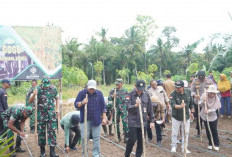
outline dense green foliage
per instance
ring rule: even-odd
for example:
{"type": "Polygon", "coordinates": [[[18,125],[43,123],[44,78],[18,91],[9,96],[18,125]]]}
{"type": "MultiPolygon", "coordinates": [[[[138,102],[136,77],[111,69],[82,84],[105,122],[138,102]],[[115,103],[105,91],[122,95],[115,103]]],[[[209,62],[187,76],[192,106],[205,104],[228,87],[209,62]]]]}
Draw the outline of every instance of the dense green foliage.
{"type": "Polygon", "coordinates": [[[179,44],[180,40],[176,35],[177,29],[171,26],[168,26],[163,29],[161,34],[151,45],[149,39],[156,33],[157,25],[152,17],[148,16],[138,16],[136,19],[136,23],[126,30],[124,34],[120,37],[108,37],[107,34],[108,30],[103,28],[93,36],[92,36],[87,44],[79,43],[75,37],[63,45],[63,64],[69,67],[75,67],[81,69],[87,75],[88,79],[92,78],[103,84],[110,84],[114,82],[116,78],[120,77],[123,78],[126,83],[132,83],[138,78],[143,78],[147,80],[151,78],[159,79],[163,79],[167,73],[171,73],[176,78],[189,79],[189,76],[193,74],[198,70],[215,71],[222,72],[225,68],[232,67],[232,41],[231,34],[214,34],[207,40],[200,37],[196,42],[188,44],[181,49],[179,44]],[[201,53],[196,53],[196,50],[201,43],[207,41],[206,46],[201,53]]]}

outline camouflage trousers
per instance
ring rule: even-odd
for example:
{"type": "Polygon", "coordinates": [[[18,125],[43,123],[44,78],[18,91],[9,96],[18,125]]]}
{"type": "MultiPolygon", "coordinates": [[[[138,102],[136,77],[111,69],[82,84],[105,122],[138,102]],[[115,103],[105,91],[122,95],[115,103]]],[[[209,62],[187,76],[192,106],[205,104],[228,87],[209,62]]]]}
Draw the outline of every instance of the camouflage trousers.
{"type": "MultiPolygon", "coordinates": [[[[35,125],[35,110],[33,110],[33,112],[30,116],[30,128],[34,127],[35,125]]],[[[34,106],[32,105],[26,105],[32,107],[34,108],[34,106]]]]}
{"type": "Polygon", "coordinates": [[[43,146],[46,145],[46,129],[47,131],[47,139],[48,145],[52,146],[56,146],[57,142],[56,144],[56,138],[57,140],[56,135],[57,125],[57,121],[55,120],[48,120],[46,121],[38,121],[37,128],[38,126],[38,132],[37,130],[38,136],[38,140],[39,146],[43,146]]]}
{"type": "Polygon", "coordinates": [[[116,111],[117,127],[117,133],[118,135],[122,134],[120,132],[120,116],[122,120],[122,122],[124,135],[126,135],[129,131],[128,125],[127,114],[126,105],[122,105],[124,106],[117,107],[116,111]]]}

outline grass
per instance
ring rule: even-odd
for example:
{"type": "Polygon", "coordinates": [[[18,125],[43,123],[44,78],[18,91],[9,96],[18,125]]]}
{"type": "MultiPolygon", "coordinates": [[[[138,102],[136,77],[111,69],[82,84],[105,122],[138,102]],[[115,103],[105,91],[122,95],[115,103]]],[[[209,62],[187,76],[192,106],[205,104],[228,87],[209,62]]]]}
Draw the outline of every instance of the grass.
{"type": "MultiPolygon", "coordinates": [[[[12,87],[7,91],[8,93],[8,102],[9,106],[20,103],[21,104],[26,104],[26,94],[30,87],[30,83],[26,82],[25,82],[19,87],[12,87]]],[[[69,87],[62,87],[62,98],[63,102],[67,102],[69,98],[76,98],[77,95],[79,91],[83,89],[83,87],[77,86],[73,86],[69,87]]],[[[114,84],[110,85],[101,85],[97,87],[103,93],[104,97],[108,97],[109,93],[110,90],[116,87],[115,86],[114,84]]],[[[125,88],[129,91],[131,91],[132,90],[134,86],[132,85],[125,84],[124,87],[125,88]]]]}

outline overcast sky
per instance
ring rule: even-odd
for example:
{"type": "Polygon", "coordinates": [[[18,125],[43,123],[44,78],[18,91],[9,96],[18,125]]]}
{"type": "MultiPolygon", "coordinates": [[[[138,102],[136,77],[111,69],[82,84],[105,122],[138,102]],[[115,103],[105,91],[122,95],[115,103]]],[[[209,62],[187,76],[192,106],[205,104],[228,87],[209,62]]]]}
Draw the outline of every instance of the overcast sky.
{"type": "Polygon", "coordinates": [[[232,14],[232,0],[1,0],[0,11],[0,25],[12,25],[35,26],[44,26],[48,24],[52,24],[56,26],[60,26],[64,32],[62,34],[63,41],[75,37],[81,42],[87,43],[92,35],[101,30],[102,27],[108,29],[107,36],[111,37],[115,36],[119,37],[123,35],[124,31],[134,24],[137,15],[147,15],[151,16],[155,19],[156,25],[160,28],[155,33],[156,37],[160,35],[160,30],[165,26],[174,26],[177,30],[176,36],[180,38],[180,46],[182,47],[199,39],[218,32],[225,33],[225,32],[232,33],[232,21],[228,15],[228,11],[232,14]]]}

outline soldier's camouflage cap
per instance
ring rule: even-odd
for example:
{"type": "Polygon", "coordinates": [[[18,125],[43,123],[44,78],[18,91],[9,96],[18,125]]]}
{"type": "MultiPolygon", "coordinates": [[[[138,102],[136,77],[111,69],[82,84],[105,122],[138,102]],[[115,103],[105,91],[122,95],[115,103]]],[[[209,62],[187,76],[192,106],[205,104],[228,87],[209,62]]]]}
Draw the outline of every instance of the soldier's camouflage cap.
{"type": "Polygon", "coordinates": [[[115,85],[116,84],[124,83],[123,82],[123,80],[121,79],[116,79],[115,85]]]}
{"type": "Polygon", "coordinates": [[[49,87],[51,85],[50,81],[50,77],[49,76],[45,76],[42,80],[43,87],[49,87]]]}
{"type": "Polygon", "coordinates": [[[33,114],[33,108],[29,106],[27,106],[26,109],[27,115],[28,117],[33,114]]]}

